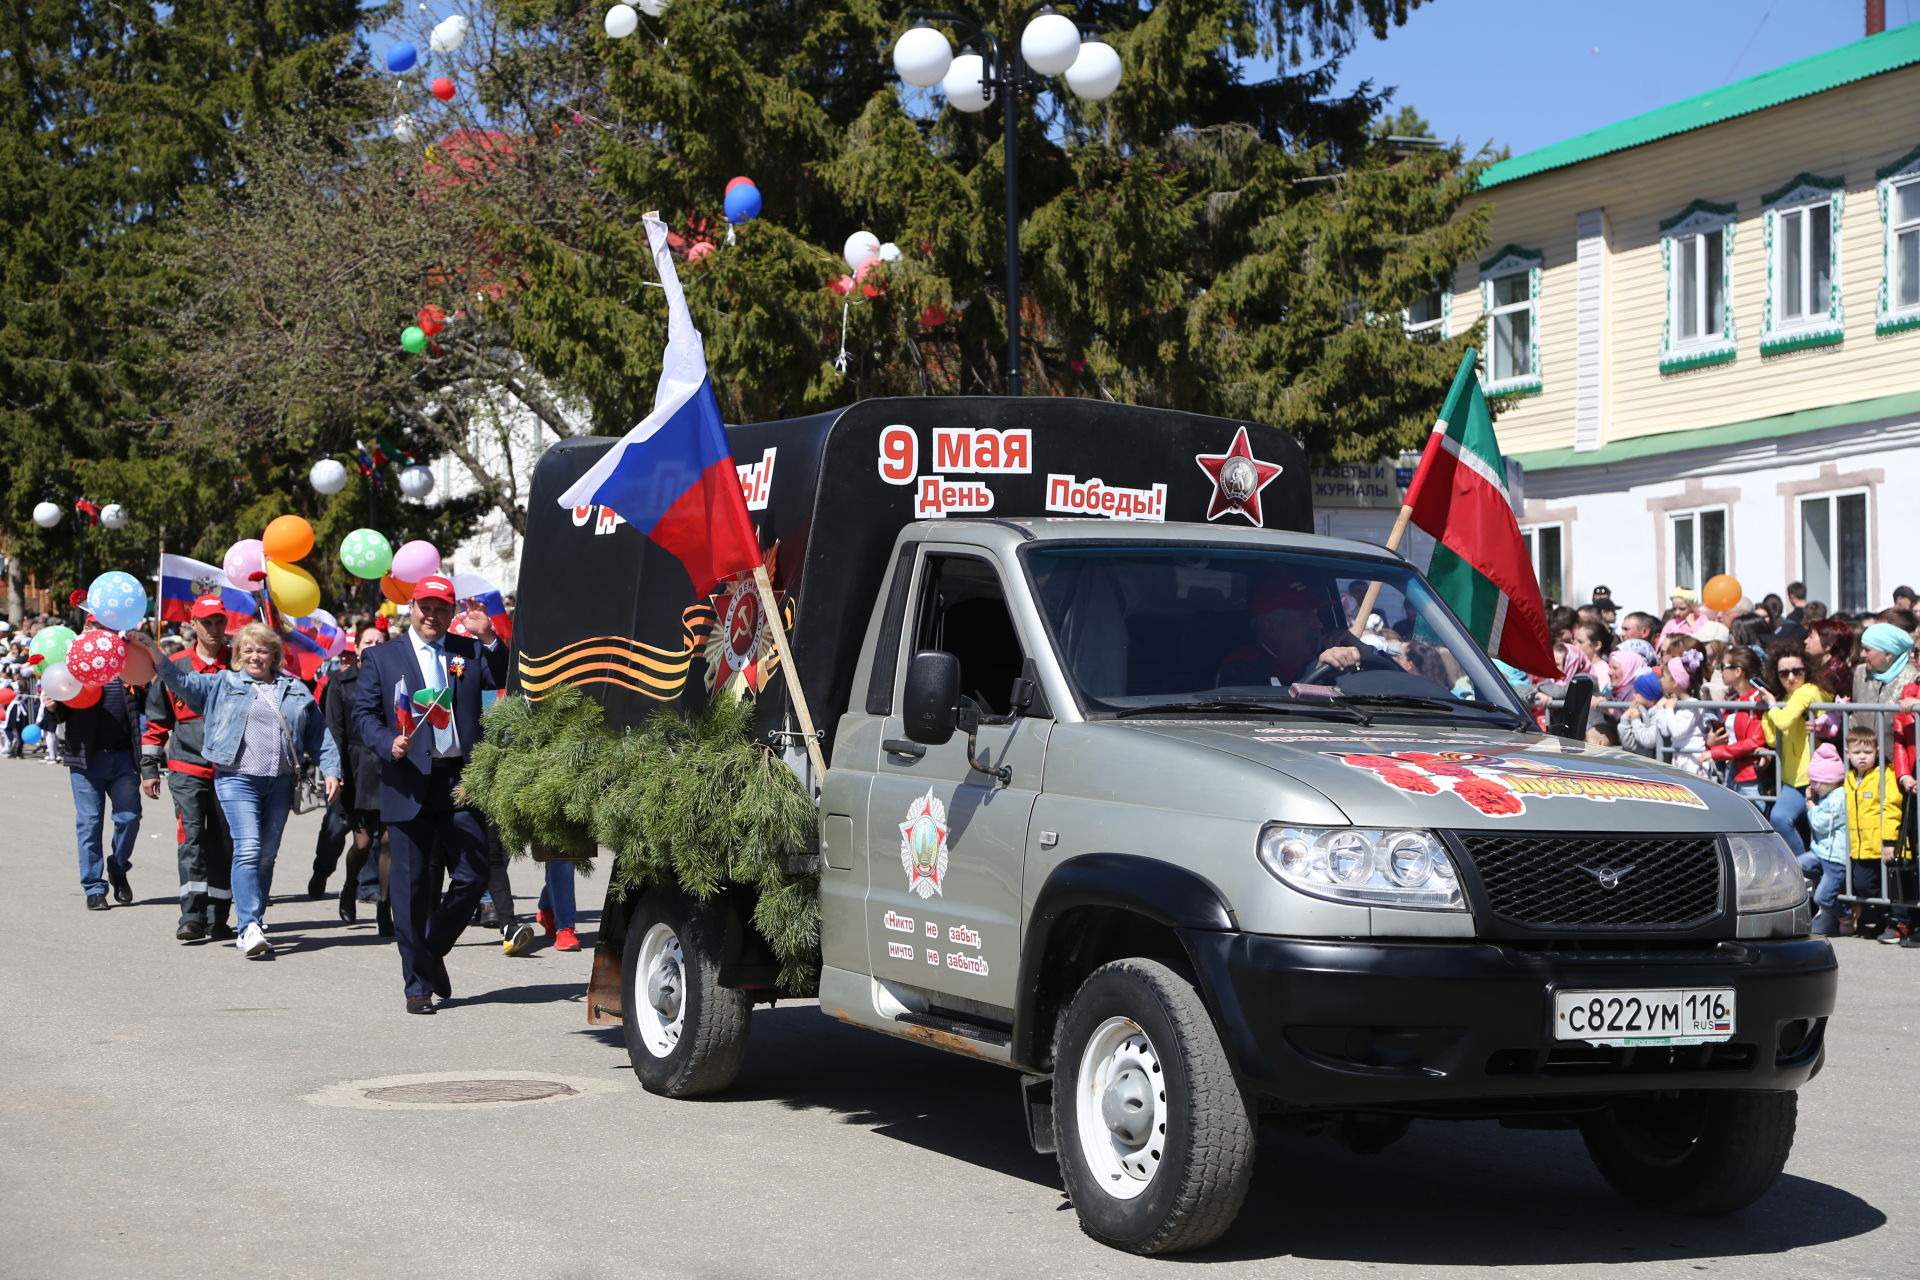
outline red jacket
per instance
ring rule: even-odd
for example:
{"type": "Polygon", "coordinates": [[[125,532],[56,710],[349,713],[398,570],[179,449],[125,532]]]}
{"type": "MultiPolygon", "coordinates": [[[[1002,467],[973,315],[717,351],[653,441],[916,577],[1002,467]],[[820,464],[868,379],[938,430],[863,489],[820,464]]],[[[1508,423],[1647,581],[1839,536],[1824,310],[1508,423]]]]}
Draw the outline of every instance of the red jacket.
{"type": "MultiPolygon", "coordinates": [[[[167,770],[212,779],[214,770],[201,753],[202,734],[201,715],[168,690],[163,681],[156,679],[150,683],[146,701],[147,726],[142,736],[141,771],[144,778],[158,779],[161,759],[165,758],[167,770]]],[[[183,669],[205,673],[223,670],[228,666],[227,650],[223,647],[221,657],[210,664],[200,659],[196,646],[190,646],[186,651],[170,660],[183,669]]]]}
{"type": "MultiPolygon", "coordinates": [[[[1891,727],[1892,747],[1892,764],[1896,777],[1912,777],[1915,773],[1916,756],[1915,737],[1915,718],[1913,714],[1902,712],[1893,718],[1891,727]]],[[[1898,701],[1920,696],[1920,683],[1908,683],[1901,689],[1898,701]]]]}
{"type": "MultiPolygon", "coordinates": [[[[1738,783],[1759,781],[1759,760],[1756,753],[1765,747],[1765,724],[1762,716],[1748,711],[1730,711],[1724,721],[1729,740],[1725,744],[1709,748],[1708,753],[1713,760],[1735,764],[1731,781],[1738,783]]],[[[1758,696],[1750,689],[1739,701],[1752,704],[1758,696]]]]}

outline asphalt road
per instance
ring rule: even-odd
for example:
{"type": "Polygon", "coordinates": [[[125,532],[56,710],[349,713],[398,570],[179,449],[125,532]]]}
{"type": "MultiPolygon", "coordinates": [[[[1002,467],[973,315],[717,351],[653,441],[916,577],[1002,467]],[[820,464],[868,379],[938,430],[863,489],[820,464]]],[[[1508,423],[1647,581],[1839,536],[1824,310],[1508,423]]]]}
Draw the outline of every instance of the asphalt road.
{"type": "MultiPolygon", "coordinates": [[[[340,925],[329,904],[281,897],[269,916],[280,959],[250,964],[226,946],[176,944],[172,814],[166,798],[149,802],[133,875],[136,905],[89,915],[78,890],[65,769],[0,759],[0,877],[13,903],[0,975],[10,1005],[0,1042],[0,1271],[6,1277],[495,1277],[544,1280],[632,1277],[1149,1275],[1205,1262],[1219,1276],[1442,1276],[1470,1270],[1529,1277],[1907,1277],[1920,1275],[1920,954],[1843,938],[1842,1000],[1824,1073],[1803,1095],[1799,1144],[1780,1184],[1760,1205],[1730,1219],[1699,1222],[1632,1209],[1609,1193],[1571,1135],[1423,1122],[1387,1153],[1363,1159],[1322,1138],[1266,1140],[1246,1211],[1219,1247],[1180,1260],[1144,1261],[1099,1248],[1079,1232],[1050,1159],[1027,1151],[1011,1073],[831,1023],[805,1004],[756,1013],[749,1064],[733,1092],[716,1102],[667,1102],[639,1091],[614,1033],[585,1026],[583,997],[590,952],[508,957],[478,928],[448,961],[457,997],[432,1019],[404,1015],[396,958],[367,924],[340,925]],[[576,1092],[515,1105],[379,1106],[364,1090],[418,1077],[557,1081],[576,1092]]],[[[285,842],[280,889],[303,890],[317,822],[296,817],[285,842]]],[[[520,864],[516,887],[537,890],[537,868],[520,864]]],[[[582,906],[598,904],[598,885],[582,885],[582,906]]]]}

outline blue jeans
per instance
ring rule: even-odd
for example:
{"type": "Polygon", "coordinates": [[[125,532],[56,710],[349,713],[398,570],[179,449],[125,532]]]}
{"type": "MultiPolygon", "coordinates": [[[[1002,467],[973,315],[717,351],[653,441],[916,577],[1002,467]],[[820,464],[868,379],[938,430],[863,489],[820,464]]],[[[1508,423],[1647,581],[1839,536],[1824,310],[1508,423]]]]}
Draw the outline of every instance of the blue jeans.
{"type": "Polygon", "coordinates": [[[1776,801],[1769,811],[1769,820],[1776,831],[1786,842],[1797,859],[1806,853],[1806,848],[1794,824],[1806,813],[1807,803],[1803,790],[1782,784],[1776,801]]]}
{"type": "Polygon", "coordinates": [[[545,886],[539,900],[539,909],[553,911],[556,929],[572,929],[576,927],[576,915],[577,909],[575,880],[578,874],[574,863],[564,860],[545,863],[545,886]]]}
{"type": "Polygon", "coordinates": [[[1811,853],[1801,858],[1801,865],[1810,878],[1818,874],[1818,880],[1812,892],[1812,899],[1816,908],[1825,909],[1836,905],[1837,897],[1849,874],[1848,864],[1828,862],[1811,853]]]}
{"type": "Polygon", "coordinates": [[[138,836],[141,808],[138,774],[132,750],[89,752],[87,769],[68,769],[75,809],[78,865],[84,895],[106,894],[108,887],[103,870],[103,841],[105,813],[110,804],[114,828],[112,854],[105,859],[106,867],[119,876],[127,873],[138,836]]]}
{"type": "Polygon", "coordinates": [[[291,811],[294,777],[290,774],[266,775],[220,772],[215,777],[215,792],[231,833],[233,849],[232,885],[236,928],[243,931],[249,924],[261,924],[270,893],[273,869],[284,828],[291,811]]]}

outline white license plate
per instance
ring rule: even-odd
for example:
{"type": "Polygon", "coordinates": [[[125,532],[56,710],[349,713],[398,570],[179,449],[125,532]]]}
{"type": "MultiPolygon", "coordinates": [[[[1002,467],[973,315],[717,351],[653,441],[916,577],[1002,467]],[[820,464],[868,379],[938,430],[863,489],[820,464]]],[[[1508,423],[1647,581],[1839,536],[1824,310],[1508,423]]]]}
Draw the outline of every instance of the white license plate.
{"type": "Polygon", "coordinates": [[[1735,991],[1727,988],[1697,989],[1603,990],[1557,991],[1554,996],[1554,1039],[1624,1047],[1698,1044],[1730,1040],[1735,1028],[1735,991]]]}

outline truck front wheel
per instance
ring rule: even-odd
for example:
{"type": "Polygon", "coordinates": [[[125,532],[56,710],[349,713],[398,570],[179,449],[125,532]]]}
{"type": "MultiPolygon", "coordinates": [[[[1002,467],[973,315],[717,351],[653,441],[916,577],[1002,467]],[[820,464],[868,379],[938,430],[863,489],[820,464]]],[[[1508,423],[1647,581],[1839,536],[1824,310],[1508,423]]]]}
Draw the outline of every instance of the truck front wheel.
{"type": "Polygon", "coordinates": [[[1772,1187],[1788,1158],[1795,1131],[1798,1098],[1794,1093],[1689,1092],[1670,1097],[1622,1100],[1585,1123],[1581,1132],[1600,1173],[1621,1195],[1644,1205],[1698,1217],[1728,1214],[1750,1205],[1772,1187]]]}
{"type": "Polygon", "coordinates": [[[710,1094],[728,1087],[743,1063],[751,1005],[744,991],[722,987],[717,980],[724,927],[713,906],[696,902],[677,889],[658,886],[641,896],[627,930],[623,955],[622,1003],[627,1051],[639,1081],[649,1092],[680,1098],[710,1094]]]}
{"type": "Polygon", "coordinates": [[[1247,1191],[1254,1157],[1254,1125],[1215,1028],[1194,985],[1166,964],[1134,957],[1096,969],[1075,994],[1061,1019],[1055,1045],[1054,1124],[1063,1181],[1085,1232],[1103,1243],[1140,1254],[1165,1254],[1200,1248],[1214,1241],[1232,1224],[1247,1191]]]}

